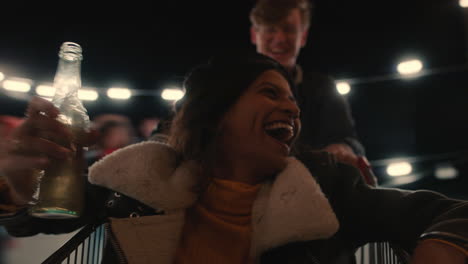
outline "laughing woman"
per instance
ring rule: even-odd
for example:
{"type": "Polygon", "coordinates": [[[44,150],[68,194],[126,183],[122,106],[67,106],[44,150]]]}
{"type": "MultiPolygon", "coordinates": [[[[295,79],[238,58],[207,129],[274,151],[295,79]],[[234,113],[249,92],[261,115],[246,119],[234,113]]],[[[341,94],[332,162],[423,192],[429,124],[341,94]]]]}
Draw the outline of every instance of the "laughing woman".
{"type": "MultiPolygon", "coordinates": [[[[194,69],[185,80],[186,94],[173,121],[167,144],[152,142],[139,143],[117,151],[95,164],[89,170],[88,200],[85,215],[77,220],[45,220],[18,213],[16,218],[2,221],[10,233],[19,236],[29,236],[40,232],[51,233],[67,232],[89,223],[105,220],[109,228],[107,238],[115,243],[106,243],[103,263],[352,263],[356,247],[372,241],[391,241],[413,254],[413,263],[464,263],[468,255],[468,203],[428,191],[407,191],[395,189],[377,189],[367,185],[362,181],[358,171],[351,167],[335,163],[333,158],[326,153],[307,152],[291,154],[294,140],[300,132],[299,110],[295,101],[293,84],[286,72],[279,64],[264,56],[252,54],[219,57],[194,69]]],[[[58,112],[48,102],[33,98],[28,109],[29,117],[14,134],[15,143],[30,148],[9,147],[3,155],[2,171],[7,178],[2,204],[20,207],[31,200],[31,187],[33,180],[24,170],[47,167],[47,156],[59,157],[63,149],[51,142],[42,140],[30,127],[44,131],[61,128],[53,118],[58,112]],[[39,111],[47,114],[47,122],[35,120],[39,111]]]]}

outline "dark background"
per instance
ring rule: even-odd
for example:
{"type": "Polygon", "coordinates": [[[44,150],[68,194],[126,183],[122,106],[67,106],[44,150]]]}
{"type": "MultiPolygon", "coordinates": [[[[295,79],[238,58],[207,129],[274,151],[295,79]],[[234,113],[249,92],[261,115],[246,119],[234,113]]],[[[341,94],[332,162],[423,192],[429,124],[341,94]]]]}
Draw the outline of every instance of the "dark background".
{"type": "MultiPolygon", "coordinates": [[[[347,97],[353,111],[359,136],[367,150],[367,157],[373,161],[397,157],[435,157],[455,152],[457,158],[468,150],[468,79],[466,67],[467,44],[466,11],[454,0],[362,1],[323,0],[317,2],[307,45],[298,60],[305,70],[317,70],[328,73],[337,79],[351,79],[353,91],[347,97]],[[396,63],[410,55],[421,59],[427,72],[418,78],[400,79],[396,74],[396,63]]],[[[10,76],[26,77],[38,81],[52,81],[56,69],[58,48],[63,41],[73,41],[82,45],[85,54],[82,69],[83,85],[96,87],[103,90],[113,85],[121,84],[133,89],[155,92],[152,96],[138,96],[125,103],[106,100],[104,95],[97,102],[85,104],[91,116],[109,112],[127,114],[135,123],[143,117],[165,114],[169,106],[159,98],[159,93],[166,84],[180,84],[185,73],[217,51],[234,48],[255,49],[250,42],[248,13],[254,1],[163,1],[146,5],[136,4],[102,6],[63,6],[45,7],[17,6],[4,13],[0,41],[0,71],[10,76]],[[23,10],[36,11],[27,15],[27,20],[18,16],[23,10]]],[[[26,101],[12,98],[0,93],[1,114],[22,115],[26,101]]]]}

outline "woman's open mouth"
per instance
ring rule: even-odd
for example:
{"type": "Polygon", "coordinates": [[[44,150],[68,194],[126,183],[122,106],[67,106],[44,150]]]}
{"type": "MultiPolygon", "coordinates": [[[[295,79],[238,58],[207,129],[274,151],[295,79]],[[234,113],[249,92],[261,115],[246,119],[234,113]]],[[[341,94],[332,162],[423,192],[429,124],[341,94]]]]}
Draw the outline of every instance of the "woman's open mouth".
{"type": "Polygon", "coordinates": [[[295,129],[294,124],[293,122],[279,121],[275,121],[273,122],[267,123],[264,127],[266,134],[278,141],[289,146],[290,146],[295,136],[295,129]]]}

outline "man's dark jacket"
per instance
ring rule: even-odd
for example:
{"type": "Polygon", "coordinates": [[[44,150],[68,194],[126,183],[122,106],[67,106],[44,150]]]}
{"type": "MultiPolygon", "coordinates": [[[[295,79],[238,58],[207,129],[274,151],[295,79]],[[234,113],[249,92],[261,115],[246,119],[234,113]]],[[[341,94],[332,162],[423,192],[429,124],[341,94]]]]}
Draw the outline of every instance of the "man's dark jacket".
{"type": "Polygon", "coordinates": [[[350,106],[344,97],[338,93],[335,87],[335,83],[332,78],[326,75],[314,72],[309,72],[303,75],[301,70],[301,79],[296,88],[296,95],[299,106],[301,110],[301,119],[302,127],[297,145],[305,145],[312,149],[320,149],[330,144],[337,143],[341,143],[349,145],[357,155],[365,155],[364,149],[358,139],[350,106]]]}

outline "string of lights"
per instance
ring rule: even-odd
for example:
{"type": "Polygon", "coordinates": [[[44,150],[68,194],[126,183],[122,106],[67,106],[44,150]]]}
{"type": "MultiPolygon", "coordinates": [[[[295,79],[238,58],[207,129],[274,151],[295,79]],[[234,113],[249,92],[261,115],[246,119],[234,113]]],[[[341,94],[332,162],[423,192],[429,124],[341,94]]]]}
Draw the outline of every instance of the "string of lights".
{"type": "MultiPolygon", "coordinates": [[[[111,87],[105,90],[84,86],[79,91],[79,96],[81,100],[88,101],[96,101],[103,93],[108,97],[115,100],[126,100],[133,96],[161,96],[164,100],[173,101],[178,100],[183,97],[184,93],[182,89],[178,87],[169,87],[162,90],[162,92],[158,90],[154,90],[132,89],[124,87],[111,87]]],[[[34,81],[30,79],[11,76],[6,76],[4,73],[0,72],[0,87],[11,93],[22,93],[33,94],[48,99],[52,98],[55,92],[55,89],[51,83],[39,83],[35,85],[34,81]]]]}
{"type": "MultiPolygon", "coordinates": [[[[336,81],[336,87],[338,92],[343,95],[347,95],[351,90],[354,85],[398,80],[419,78],[427,76],[466,71],[468,70],[468,65],[453,65],[439,68],[425,69],[421,61],[417,59],[413,59],[400,62],[397,67],[398,72],[386,75],[366,77],[357,77],[342,79],[336,81]]],[[[85,101],[95,101],[103,94],[108,97],[115,100],[126,100],[133,96],[160,96],[163,100],[173,101],[180,100],[184,95],[183,88],[174,86],[159,90],[132,89],[124,87],[111,87],[104,90],[86,86],[79,90],[79,98],[85,101]]],[[[30,79],[7,76],[0,71],[0,86],[5,90],[16,93],[27,93],[37,95],[49,100],[54,94],[55,90],[52,84],[48,83],[39,83],[35,85],[34,81],[30,79]],[[34,91],[31,89],[34,87],[34,91]]]]}

